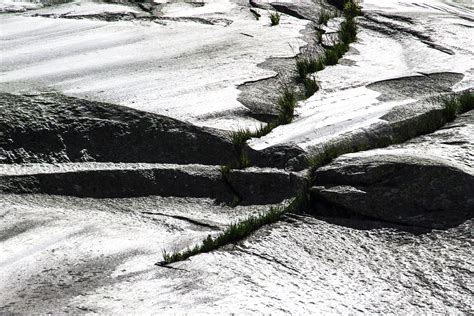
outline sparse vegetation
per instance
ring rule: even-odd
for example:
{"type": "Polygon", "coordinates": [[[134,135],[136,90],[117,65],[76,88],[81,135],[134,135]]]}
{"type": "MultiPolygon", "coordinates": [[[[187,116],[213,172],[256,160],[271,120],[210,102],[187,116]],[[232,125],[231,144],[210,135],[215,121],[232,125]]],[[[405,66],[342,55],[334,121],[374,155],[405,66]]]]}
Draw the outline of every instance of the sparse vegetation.
{"type": "Polygon", "coordinates": [[[299,57],[296,62],[297,70],[299,77],[300,80],[303,81],[306,79],[308,74],[316,72],[321,70],[324,68],[324,64],[322,60],[320,59],[311,58],[305,57],[299,57]]]}
{"type": "Polygon", "coordinates": [[[278,119],[279,124],[287,124],[291,122],[294,116],[294,110],[296,106],[297,102],[296,94],[293,88],[288,85],[284,85],[282,94],[278,100],[279,112],[280,113],[278,119]]]}
{"type": "Polygon", "coordinates": [[[351,20],[357,16],[361,15],[362,14],[361,7],[356,3],[352,0],[349,0],[344,3],[343,11],[344,15],[346,18],[346,20],[351,20]]]}
{"type": "Polygon", "coordinates": [[[240,147],[244,145],[247,140],[253,137],[255,137],[255,133],[251,131],[248,129],[239,129],[236,131],[232,131],[230,135],[232,142],[233,143],[235,147],[240,147]]]}
{"type": "Polygon", "coordinates": [[[347,45],[355,41],[357,36],[357,25],[354,19],[346,19],[345,21],[341,23],[340,34],[340,38],[342,42],[343,43],[347,45]]]}
{"type": "Polygon", "coordinates": [[[309,198],[305,191],[299,195],[286,207],[271,207],[268,212],[263,212],[255,216],[251,216],[240,222],[231,224],[231,225],[215,237],[209,235],[199,244],[192,248],[188,248],[180,252],[170,253],[164,250],[163,253],[163,260],[156,264],[162,266],[172,263],[185,260],[192,256],[202,253],[210,252],[228,244],[236,243],[251,235],[254,232],[263,226],[277,222],[284,214],[301,212],[301,211],[308,206],[309,198]]]}
{"type": "Polygon", "coordinates": [[[273,13],[271,13],[270,16],[271,26],[274,26],[279,25],[280,21],[280,19],[281,15],[277,12],[273,13]]]}
{"type": "Polygon", "coordinates": [[[333,16],[328,11],[324,10],[322,10],[318,18],[318,24],[321,25],[327,25],[327,23],[333,16]]]}
{"type": "Polygon", "coordinates": [[[319,90],[319,88],[315,79],[313,78],[306,78],[304,81],[305,91],[305,95],[308,99],[310,97],[319,90]]]}

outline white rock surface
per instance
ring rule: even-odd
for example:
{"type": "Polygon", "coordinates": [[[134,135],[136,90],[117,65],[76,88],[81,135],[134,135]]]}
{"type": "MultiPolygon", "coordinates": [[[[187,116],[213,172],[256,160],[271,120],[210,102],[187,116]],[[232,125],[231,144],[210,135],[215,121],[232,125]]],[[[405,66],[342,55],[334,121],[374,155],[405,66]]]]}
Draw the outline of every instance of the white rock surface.
{"type": "Polygon", "coordinates": [[[315,75],[315,79],[320,83],[321,89],[308,100],[300,102],[296,111],[297,118],[291,124],[278,127],[265,137],[251,140],[249,144],[253,149],[262,150],[268,147],[288,143],[296,144],[305,149],[327,142],[339,135],[377,122],[381,116],[397,105],[407,104],[419,99],[421,95],[408,96],[394,100],[380,100],[381,93],[370,88],[369,84],[386,80],[412,76],[420,78],[425,74],[445,72],[456,72],[464,75],[463,80],[454,86],[452,90],[461,90],[474,87],[474,35],[473,10],[464,4],[443,3],[439,1],[416,1],[412,0],[392,1],[366,0],[363,4],[364,12],[370,17],[375,17],[379,23],[374,25],[380,27],[383,22],[390,23],[384,31],[371,27],[371,22],[367,22],[365,18],[359,18],[360,24],[357,42],[352,44],[350,50],[337,65],[328,67],[315,75]],[[442,48],[452,50],[452,55],[427,45],[421,38],[411,34],[415,32],[430,38],[442,48]],[[405,22],[395,17],[411,18],[413,23],[405,22]],[[400,26],[404,31],[395,31],[393,25],[400,26]],[[387,14],[396,16],[390,18],[387,14]]]}
{"type": "MultiPolygon", "coordinates": [[[[261,19],[257,22],[247,7],[237,4],[239,1],[224,0],[207,3],[202,7],[193,7],[179,2],[164,8],[163,16],[177,18],[177,21],[163,20],[158,23],[143,21],[127,21],[107,22],[98,20],[31,17],[36,13],[96,14],[104,11],[119,12],[124,10],[124,6],[80,2],[64,4],[58,8],[33,11],[20,15],[0,15],[1,28],[0,43],[2,60],[0,68],[0,89],[9,91],[52,89],[71,95],[123,105],[180,119],[200,125],[228,129],[259,126],[259,121],[241,115],[246,109],[236,100],[239,92],[237,85],[250,81],[273,76],[274,72],[258,68],[257,64],[270,57],[290,57],[298,53],[299,47],[304,44],[300,32],[308,22],[284,15],[278,27],[270,27],[268,14],[263,9],[261,19]],[[211,21],[215,19],[227,19],[232,23],[228,25],[217,22],[214,26],[179,17],[197,17],[211,21]]],[[[137,11],[134,7],[127,11],[137,11]]]]}

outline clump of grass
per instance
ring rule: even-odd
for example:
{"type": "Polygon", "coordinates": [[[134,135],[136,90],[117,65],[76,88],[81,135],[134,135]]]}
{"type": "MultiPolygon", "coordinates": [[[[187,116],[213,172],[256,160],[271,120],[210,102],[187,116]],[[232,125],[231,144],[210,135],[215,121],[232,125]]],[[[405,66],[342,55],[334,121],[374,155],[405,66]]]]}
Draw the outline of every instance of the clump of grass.
{"type": "Polygon", "coordinates": [[[357,36],[357,25],[354,19],[346,19],[345,21],[341,23],[340,32],[340,38],[342,42],[343,43],[347,45],[355,41],[357,36]]]}
{"type": "Polygon", "coordinates": [[[343,43],[339,43],[325,51],[324,61],[326,65],[336,65],[341,57],[348,51],[349,47],[347,44],[343,43]]]}
{"type": "Polygon", "coordinates": [[[261,14],[256,11],[257,10],[251,8],[250,11],[254,16],[256,20],[259,20],[261,16],[261,14]]]}
{"type": "Polygon", "coordinates": [[[347,20],[350,20],[362,14],[361,8],[358,4],[351,0],[352,1],[346,1],[343,8],[343,13],[347,20]]]}
{"type": "Polygon", "coordinates": [[[232,131],[230,135],[232,143],[233,143],[235,147],[240,147],[244,145],[248,139],[254,137],[254,133],[248,129],[239,129],[236,131],[232,131]]]}
{"type": "Polygon", "coordinates": [[[294,116],[294,110],[296,106],[297,102],[296,94],[294,89],[288,85],[284,85],[283,88],[282,94],[278,100],[279,114],[278,120],[279,124],[287,124],[291,122],[294,116]]]}
{"type": "Polygon", "coordinates": [[[327,22],[333,17],[328,11],[324,10],[323,9],[320,13],[320,15],[318,17],[318,24],[321,25],[327,25],[327,22]]]}
{"type": "Polygon", "coordinates": [[[304,83],[305,91],[305,95],[308,99],[310,97],[319,90],[319,88],[315,79],[311,78],[306,78],[303,83],[304,83]]]}
{"type": "Polygon", "coordinates": [[[163,266],[172,263],[185,260],[192,256],[203,253],[212,251],[229,244],[238,242],[249,236],[254,232],[264,226],[277,222],[285,213],[298,213],[307,208],[309,201],[309,197],[304,190],[286,207],[271,207],[268,212],[263,212],[255,216],[251,216],[241,222],[233,223],[227,228],[215,237],[209,235],[201,243],[191,248],[188,248],[180,252],[171,253],[164,250],[163,253],[163,260],[155,265],[163,266]]]}
{"type": "Polygon", "coordinates": [[[311,58],[305,57],[301,57],[297,59],[296,63],[298,75],[300,80],[302,80],[306,79],[308,74],[316,72],[321,70],[324,69],[324,62],[320,59],[311,58]]]}
{"type": "Polygon", "coordinates": [[[307,58],[297,58],[296,63],[297,70],[298,74],[300,80],[304,80],[309,72],[309,62],[307,58]]]}
{"type": "Polygon", "coordinates": [[[281,15],[277,12],[273,13],[271,13],[270,16],[271,26],[274,26],[279,25],[280,21],[280,19],[281,15]]]}

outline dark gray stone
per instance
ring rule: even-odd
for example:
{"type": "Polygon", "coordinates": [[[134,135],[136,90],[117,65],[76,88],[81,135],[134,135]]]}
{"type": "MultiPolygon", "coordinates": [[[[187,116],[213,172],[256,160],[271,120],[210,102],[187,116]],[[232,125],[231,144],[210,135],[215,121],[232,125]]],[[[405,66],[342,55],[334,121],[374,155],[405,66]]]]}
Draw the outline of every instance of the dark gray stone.
{"type": "Polygon", "coordinates": [[[53,93],[34,95],[19,95],[0,93],[0,163],[47,162],[78,162],[82,161],[121,162],[175,163],[182,164],[196,163],[209,165],[226,164],[233,160],[233,146],[225,133],[214,129],[198,127],[178,120],[117,105],[85,100],[53,93]]]}
{"type": "Polygon", "coordinates": [[[473,121],[474,111],[467,113],[437,132],[416,138],[406,143],[382,149],[341,156],[328,165],[318,169],[313,173],[314,185],[312,189],[316,211],[326,215],[357,214],[389,222],[431,228],[445,228],[454,226],[474,216],[474,160],[472,154],[474,147],[473,121]]]}
{"type": "Polygon", "coordinates": [[[251,168],[239,170],[231,170],[227,176],[227,181],[241,200],[241,204],[247,205],[256,204],[264,204],[277,203],[287,199],[295,197],[298,193],[305,189],[306,185],[305,174],[304,172],[299,173],[289,172],[283,170],[267,168],[265,169],[251,168]]]}

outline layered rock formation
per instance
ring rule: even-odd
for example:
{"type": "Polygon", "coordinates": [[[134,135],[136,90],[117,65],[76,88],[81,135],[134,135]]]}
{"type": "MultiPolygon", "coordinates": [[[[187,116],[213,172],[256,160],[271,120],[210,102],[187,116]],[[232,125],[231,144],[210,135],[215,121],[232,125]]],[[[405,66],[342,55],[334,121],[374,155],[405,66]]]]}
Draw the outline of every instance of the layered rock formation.
{"type": "Polygon", "coordinates": [[[472,307],[471,270],[473,167],[473,118],[472,110],[446,126],[451,116],[441,98],[473,87],[473,6],[460,1],[364,0],[364,15],[357,18],[358,37],[339,63],[307,77],[316,81],[319,91],[306,100],[298,100],[294,120],[240,146],[230,132],[259,128],[279,114],[278,103],[284,84],[293,84],[298,98],[305,93],[296,69],[296,58],[318,58],[338,40],[341,18],[329,3],[310,1],[287,2],[275,1],[50,1],[16,2],[0,0],[0,58],[0,313],[298,313],[412,313],[470,314],[472,307]],[[167,266],[156,266],[167,254],[189,249],[245,219],[287,205],[289,199],[302,194],[313,202],[302,214],[287,214],[274,223],[260,228],[245,239],[167,266]],[[269,15],[279,11],[281,24],[271,27],[269,15]],[[323,11],[333,16],[326,25],[317,25],[323,11]],[[309,174],[308,166],[317,160],[316,168],[309,174]]]}

